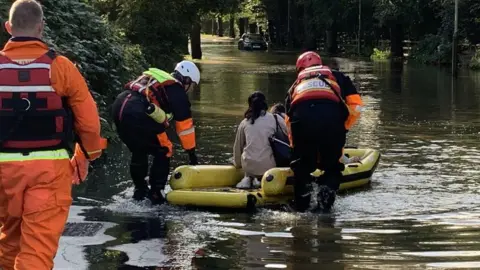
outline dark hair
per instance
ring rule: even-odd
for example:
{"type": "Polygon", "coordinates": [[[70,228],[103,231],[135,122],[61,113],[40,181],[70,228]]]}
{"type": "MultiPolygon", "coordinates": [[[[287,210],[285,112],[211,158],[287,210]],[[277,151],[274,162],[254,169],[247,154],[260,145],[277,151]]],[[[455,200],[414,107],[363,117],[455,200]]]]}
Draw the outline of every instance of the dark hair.
{"type": "Polygon", "coordinates": [[[251,120],[251,123],[254,124],[255,120],[262,115],[262,111],[266,111],[268,108],[266,101],[265,95],[261,92],[260,91],[256,91],[250,95],[248,99],[248,103],[249,107],[246,111],[244,115],[245,119],[251,120]]]}
{"type": "Polygon", "coordinates": [[[185,85],[186,84],[190,84],[192,82],[190,78],[191,77],[186,77],[181,74],[181,73],[176,70],[174,70],[171,74],[172,76],[183,84],[185,85]]]}
{"type": "Polygon", "coordinates": [[[286,109],[284,105],[281,103],[277,103],[275,104],[270,108],[270,112],[273,114],[279,114],[286,113],[286,109]]]}

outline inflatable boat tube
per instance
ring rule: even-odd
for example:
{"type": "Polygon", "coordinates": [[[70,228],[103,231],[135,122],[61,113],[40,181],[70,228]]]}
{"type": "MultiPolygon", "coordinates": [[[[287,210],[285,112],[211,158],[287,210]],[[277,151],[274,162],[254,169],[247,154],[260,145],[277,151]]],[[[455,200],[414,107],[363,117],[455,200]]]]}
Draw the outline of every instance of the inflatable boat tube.
{"type": "MultiPolygon", "coordinates": [[[[261,181],[261,188],[245,190],[234,187],[244,176],[242,170],[230,165],[200,165],[194,166],[184,165],[176,168],[169,179],[169,183],[172,190],[165,196],[169,204],[186,206],[230,208],[253,208],[284,204],[293,198],[293,172],[288,168],[273,168],[265,172],[261,181]]],[[[380,159],[380,152],[373,149],[362,149],[346,148],[345,153],[350,157],[360,157],[360,162],[346,164],[340,186],[340,191],[357,188],[368,185],[380,159]]],[[[312,175],[318,178],[320,184],[323,171],[316,170],[312,175]]]]}

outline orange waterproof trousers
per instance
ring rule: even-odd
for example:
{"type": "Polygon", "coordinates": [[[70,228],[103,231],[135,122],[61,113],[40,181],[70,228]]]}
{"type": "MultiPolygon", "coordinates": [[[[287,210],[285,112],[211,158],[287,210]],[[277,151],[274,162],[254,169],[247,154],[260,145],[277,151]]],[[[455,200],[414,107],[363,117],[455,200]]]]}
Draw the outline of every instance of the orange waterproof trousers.
{"type": "Polygon", "coordinates": [[[73,169],[68,158],[68,153],[64,150],[33,152],[26,156],[16,153],[0,153],[0,269],[7,270],[13,269],[18,270],[51,270],[53,266],[53,260],[57,251],[59,240],[62,235],[72,201],[71,195],[72,177],[73,169]]]}

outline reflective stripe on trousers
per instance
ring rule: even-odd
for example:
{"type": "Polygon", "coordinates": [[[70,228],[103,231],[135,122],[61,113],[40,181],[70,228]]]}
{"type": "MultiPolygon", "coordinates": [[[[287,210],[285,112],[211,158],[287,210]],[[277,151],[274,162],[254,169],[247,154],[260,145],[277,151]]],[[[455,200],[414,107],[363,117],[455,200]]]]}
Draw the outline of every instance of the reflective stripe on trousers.
{"type": "Polygon", "coordinates": [[[24,161],[41,160],[50,160],[69,159],[69,153],[64,149],[60,149],[58,150],[54,150],[38,151],[30,152],[26,155],[19,153],[12,153],[0,152],[0,162],[24,161]]]}

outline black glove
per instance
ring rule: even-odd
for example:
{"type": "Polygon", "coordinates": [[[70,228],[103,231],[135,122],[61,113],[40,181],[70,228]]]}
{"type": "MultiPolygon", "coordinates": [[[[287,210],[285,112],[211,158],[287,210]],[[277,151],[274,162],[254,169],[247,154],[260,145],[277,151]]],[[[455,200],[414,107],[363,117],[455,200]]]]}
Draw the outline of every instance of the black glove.
{"type": "Polygon", "coordinates": [[[195,148],[192,149],[188,150],[187,151],[187,152],[189,156],[189,165],[198,165],[198,160],[195,152],[195,148]]]}

